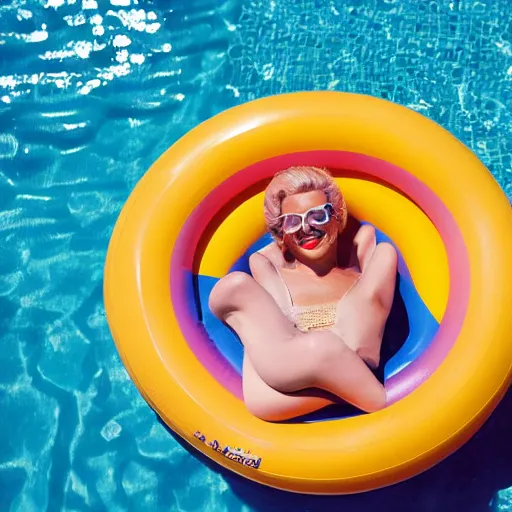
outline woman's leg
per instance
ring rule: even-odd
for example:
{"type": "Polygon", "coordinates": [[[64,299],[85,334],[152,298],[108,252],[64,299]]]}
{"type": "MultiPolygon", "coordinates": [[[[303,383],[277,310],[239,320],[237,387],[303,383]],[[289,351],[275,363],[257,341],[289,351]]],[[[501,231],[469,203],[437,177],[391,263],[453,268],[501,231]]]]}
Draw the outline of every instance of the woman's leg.
{"type": "Polygon", "coordinates": [[[268,386],[282,393],[291,393],[313,387],[321,388],[368,412],[380,409],[385,405],[385,391],[383,387],[359,356],[349,349],[337,335],[328,331],[300,333],[283,314],[269,293],[264,289],[249,275],[239,272],[234,272],[226,276],[217,283],[210,295],[210,309],[220,319],[232,327],[238,335],[256,372],[268,386]]]}
{"type": "Polygon", "coordinates": [[[249,357],[245,354],[243,365],[243,389],[244,401],[249,411],[255,416],[266,421],[282,421],[298,417],[318,410],[335,402],[324,397],[305,394],[289,394],[281,393],[268,385],[263,381],[254,368],[249,357]]]}

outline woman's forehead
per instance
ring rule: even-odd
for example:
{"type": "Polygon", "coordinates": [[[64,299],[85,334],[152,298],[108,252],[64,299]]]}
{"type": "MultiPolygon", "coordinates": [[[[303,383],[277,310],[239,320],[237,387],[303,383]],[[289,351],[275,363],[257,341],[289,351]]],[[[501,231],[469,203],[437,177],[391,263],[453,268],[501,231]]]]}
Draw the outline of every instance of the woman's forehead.
{"type": "Polygon", "coordinates": [[[324,192],[320,190],[316,190],[307,192],[294,194],[285,197],[282,202],[281,209],[282,214],[293,213],[303,213],[314,207],[323,205],[326,201],[326,196],[324,192]]]}

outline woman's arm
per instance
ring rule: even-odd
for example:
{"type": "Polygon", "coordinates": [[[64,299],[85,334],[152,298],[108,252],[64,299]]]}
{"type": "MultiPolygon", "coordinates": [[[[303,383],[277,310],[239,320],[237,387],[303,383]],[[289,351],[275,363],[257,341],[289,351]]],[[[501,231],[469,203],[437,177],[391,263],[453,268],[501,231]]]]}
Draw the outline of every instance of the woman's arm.
{"type": "Polygon", "coordinates": [[[356,252],[357,258],[361,271],[364,272],[376,248],[376,234],[375,229],[371,225],[365,224],[359,229],[354,238],[353,242],[356,252]]]}

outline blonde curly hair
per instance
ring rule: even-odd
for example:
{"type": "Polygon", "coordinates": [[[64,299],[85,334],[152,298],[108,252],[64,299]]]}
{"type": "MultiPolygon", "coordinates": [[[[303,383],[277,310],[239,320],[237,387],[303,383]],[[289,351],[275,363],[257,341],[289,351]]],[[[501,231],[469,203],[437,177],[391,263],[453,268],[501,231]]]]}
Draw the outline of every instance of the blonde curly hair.
{"type": "Polygon", "coordinates": [[[347,210],[345,201],[339,188],[330,173],[326,170],[311,166],[294,166],[276,173],[265,191],[264,204],[264,214],[267,228],[274,238],[282,238],[281,223],[279,217],[282,213],[282,202],[287,196],[319,190],[325,193],[328,202],[332,204],[336,215],[340,222],[340,231],[345,228],[347,221],[347,210]]]}

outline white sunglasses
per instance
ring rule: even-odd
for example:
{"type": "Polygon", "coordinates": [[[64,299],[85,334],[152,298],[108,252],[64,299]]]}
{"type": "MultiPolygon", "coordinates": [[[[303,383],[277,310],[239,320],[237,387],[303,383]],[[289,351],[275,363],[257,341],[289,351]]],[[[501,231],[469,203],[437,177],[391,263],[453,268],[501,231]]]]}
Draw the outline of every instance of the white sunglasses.
{"type": "Polygon", "coordinates": [[[335,213],[332,203],[326,203],[322,205],[314,207],[301,214],[297,213],[290,213],[279,216],[278,219],[283,219],[282,229],[284,234],[291,234],[295,233],[301,229],[305,230],[305,225],[307,224],[311,227],[321,226],[327,224],[335,213]]]}

